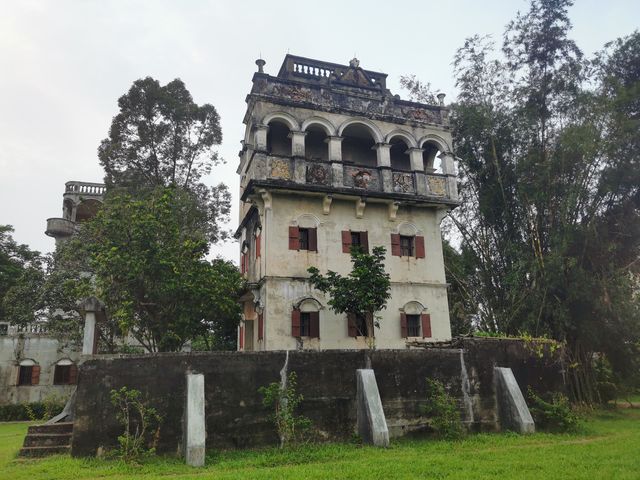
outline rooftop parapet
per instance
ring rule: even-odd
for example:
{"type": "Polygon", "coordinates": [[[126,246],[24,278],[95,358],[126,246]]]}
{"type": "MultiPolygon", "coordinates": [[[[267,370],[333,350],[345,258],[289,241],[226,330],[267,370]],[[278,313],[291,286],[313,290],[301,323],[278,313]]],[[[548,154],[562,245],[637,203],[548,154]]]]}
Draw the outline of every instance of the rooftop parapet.
{"type": "Polygon", "coordinates": [[[295,56],[287,54],[277,76],[272,76],[263,72],[264,60],[258,60],[259,71],[254,74],[252,91],[247,98],[249,106],[244,121],[248,123],[251,113],[253,103],[260,100],[276,104],[315,110],[362,116],[372,119],[397,123],[410,123],[420,126],[435,125],[441,127],[449,127],[448,109],[443,102],[444,95],[439,96],[440,105],[430,105],[403,100],[397,95],[393,95],[386,87],[387,74],[368,70],[361,68],[357,59],[352,59],[349,65],[343,65],[295,56]]]}

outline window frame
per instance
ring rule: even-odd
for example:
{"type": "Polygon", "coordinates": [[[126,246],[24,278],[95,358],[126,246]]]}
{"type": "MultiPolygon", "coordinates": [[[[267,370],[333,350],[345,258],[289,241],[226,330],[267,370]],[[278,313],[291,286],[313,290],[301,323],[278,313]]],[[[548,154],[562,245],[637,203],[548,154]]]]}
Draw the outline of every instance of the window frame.
{"type": "Polygon", "coordinates": [[[33,369],[35,365],[19,365],[18,378],[17,386],[33,386],[33,369]]]}
{"type": "Polygon", "coordinates": [[[415,236],[400,235],[400,250],[401,256],[411,257],[415,256],[415,236]]]}
{"type": "Polygon", "coordinates": [[[407,337],[420,337],[422,332],[421,331],[421,314],[406,314],[407,328],[407,337]]]}

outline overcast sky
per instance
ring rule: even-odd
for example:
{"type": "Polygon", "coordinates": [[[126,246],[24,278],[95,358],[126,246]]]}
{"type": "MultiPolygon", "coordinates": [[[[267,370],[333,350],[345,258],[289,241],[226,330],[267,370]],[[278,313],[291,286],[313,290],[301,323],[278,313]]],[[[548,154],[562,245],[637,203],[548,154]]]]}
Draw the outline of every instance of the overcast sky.
{"type": "MultiPolygon", "coordinates": [[[[345,64],[356,54],[363,68],[389,73],[388,88],[402,95],[397,83],[400,75],[412,73],[448,94],[447,101],[455,95],[451,63],[455,50],[473,33],[490,34],[499,40],[506,24],[518,10],[527,10],[527,2],[518,0],[362,1],[202,1],[14,0],[0,0],[0,223],[15,226],[15,239],[45,253],[54,249],[54,240],[44,235],[47,217],[61,217],[64,183],[69,180],[102,181],[103,174],[96,156],[97,145],[107,134],[112,117],[117,113],[117,98],[127,91],[135,79],[151,75],[164,84],[177,77],[182,78],[197,103],[213,103],[221,116],[223,143],[219,150],[228,164],[215,169],[209,183],[225,182],[234,194],[233,226],[237,220],[238,179],[235,173],[244,126],[242,120],[256,60],[261,54],[267,63],[264,71],[275,76],[286,53],[345,64]]],[[[579,0],[569,12],[574,25],[573,38],[586,55],[600,49],[605,42],[631,33],[640,23],[640,0],[579,0]]],[[[233,243],[215,246],[213,251],[237,262],[237,246],[233,243]]]]}

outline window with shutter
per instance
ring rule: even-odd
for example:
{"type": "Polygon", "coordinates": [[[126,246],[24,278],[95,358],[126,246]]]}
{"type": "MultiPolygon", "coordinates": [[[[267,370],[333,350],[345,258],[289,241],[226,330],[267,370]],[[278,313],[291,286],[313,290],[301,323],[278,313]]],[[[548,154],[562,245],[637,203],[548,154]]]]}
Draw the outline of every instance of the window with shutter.
{"type": "Polygon", "coordinates": [[[352,241],[351,232],[349,231],[343,231],[341,232],[342,242],[342,252],[345,253],[350,253],[351,241],[352,241]]]}
{"type": "Polygon", "coordinates": [[[319,312],[308,312],[310,313],[310,317],[309,336],[312,338],[318,338],[320,337],[319,332],[319,312]]]}
{"type": "Polygon", "coordinates": [[[35,364],[32,368],[31,385],[37,385],[39,384],[40,374],[40,366],[35,364]]]}
{"type": "Polygon", "coordinates": [[[296,309],[292,310],[291,318],[292,334],[293,337],[300,337],[301,335],[301,314],[300,310],[296,309]]]}
{"type": "Polygon", "coordinates": [[[289,229],[289,249],[292,250],[299,250],[300,248],[299,235],[299,231],[298,227],[290,226],[289,229]]]}
{"type": "Polygon", "coordinates": [[[393,256],[401,256],[402,252],[401,253],[400,239],[400,235],[398,234],[391,234],[391,252],[393,256]]]}
{"type": "Polygon", "coordinates": [[[407,316],[405,313],[401,313],[400,317],[401,335],[402,338],[406,338],[408,336],[407,329],[407,316]]]}
{"type": "Polygon", "coordinates": [[[407,323],[407,337],[420,337],[420,315],[406,315],[407,323]]]}
{"type": "Polygon", "coordinates": [[[315,228],[309,228],[308,230],[307,228],[308,242],[308,250],[310,251],[317,252],[317,229],[315,228]]]}
{"type": "Polygon", "coordinates": [[[432,336],[431,325],[430,314],[422,314],[421,316],[422,330],[422,334],[423,338],[431,338],[432,336]]]}
{"type": "Polygon", "coordinates": [[[422,236],[416,236],[415,239],[415,246],[416,258],[425,258],[425,246],[424,237],[422,236]]]}
{"type": "Polygon", "coordinates": [[[54,385],[65,385],[70,384],[71,369],[71,365],[56,365],[54,373],[54,385]]]}
{"type": "Polygon", "coordinates": [[[311,319],[310,312],[301,312],[300,315],[300,335],[298,336],[310,336],[310,325],[311,319]]]}
{"type": "Polygon", "coordinates": [[[400,235],[400,246],[401,256],[405,256],[409,257],[414,256],[414,237],[400,235]]]}
{"type": "Polygon", "coordinates": [[[32,380],[33,366],[27,366],[22,365],[19,366],[18,381],[18,386],[25,386],[32,385],[32,380]]]}

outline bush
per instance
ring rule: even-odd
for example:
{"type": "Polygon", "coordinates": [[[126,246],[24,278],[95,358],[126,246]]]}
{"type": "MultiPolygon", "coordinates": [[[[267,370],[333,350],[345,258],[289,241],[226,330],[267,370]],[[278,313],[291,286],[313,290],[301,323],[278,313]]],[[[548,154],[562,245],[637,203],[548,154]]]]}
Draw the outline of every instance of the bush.
{"type": "Polygon", "coordinates": [[[306,440],[312,425],[310,419],[295,414],[296,409],[303,399],[302,395],[296,393],[296,376],[295,372],[290,372],[285,387],[279,382],[274,382],[266,387],[260,387],[258,390],[263,397],[263,405],[268,408],[272,408],[275,412],[270,417],[277,429],[280,439],[280,449],[290,443],[298,443],[306,440]]]}
{"type": "Polygon", "coordinates": [[[430,425],[437,437],[448,439],[455,439],[459,438],[463,435],[464,431],[457,402],[458,401],[447,393],[442,382],[427,378],[427,402],[423,408],[424,413],[430,418],[430,425]]]}
{"type": "Polygon", "coordinates": [[[556,392],[552,394],[550,399],[546,400],[535,394],[535,392],[529,387],[528,396],[530,401],[529,408],[537,428],[550,431],[559,432],[565,432],[576,431],[580,424],[580,417],[572,408],[568,398],[563,394],[556,392]]]}
{"type": "Polygon", "coordinates": [[[29,403],[4,405],[0,406],[0,421],[46,421],[62,411],[66,402],[63,398],[57,397],[45,397],[42,402],[37,402],[29,403]]]}
{"type": "Polygon", "coordinates": [[[119,448],[115,454],[128,462],[137,460],[144,456],[153,454],[159,438],[160,426],[162,418],[155,409],[147,405],[147,401],[143,401],[141,392],[135,389],[130,389],[123,387],[119,390],[111,390],[111,403],[118,409],[117,418],[125,430],[118,438],[119,448]]]}

